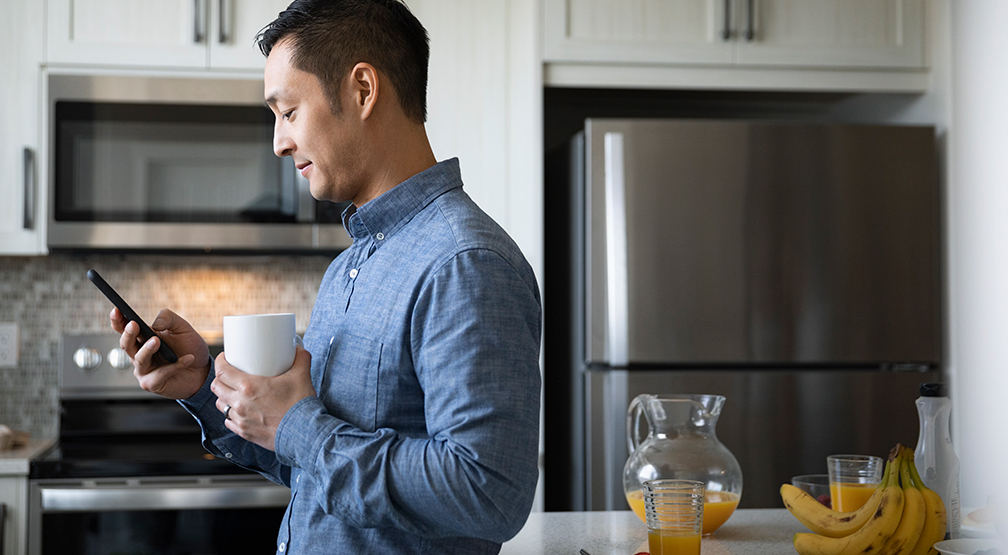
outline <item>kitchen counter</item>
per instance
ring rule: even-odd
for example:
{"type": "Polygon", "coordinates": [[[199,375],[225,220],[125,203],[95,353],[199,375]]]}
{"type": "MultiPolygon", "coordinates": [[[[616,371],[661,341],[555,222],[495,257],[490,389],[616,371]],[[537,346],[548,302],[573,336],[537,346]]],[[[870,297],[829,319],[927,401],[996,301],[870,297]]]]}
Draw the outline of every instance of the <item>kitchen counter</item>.
{"type": "MultiPolygon", "coordinates": [[[[648,550],[645,526],[632,511],[600,511],[596,512],[549,512],[533,513],[517,536],[503,545],[501,555],[560,555],[564,554],[577,555],[582,548],[590,555],[629,555],[648,550]]],[[[794,533],[809,531],[785,509],[740,509],[719,529],[711,536],[701,539],[702,555],[779,555],[793,552],[792,539],[794,533]]]]}
{"type": "Polygon", "coordinates": [[[0,476],[27,476],[29,472],[29,462],[54,444],[54,440],[50,439],[29,439],[26,445],[10,450],[0,451],[0,476]]]}

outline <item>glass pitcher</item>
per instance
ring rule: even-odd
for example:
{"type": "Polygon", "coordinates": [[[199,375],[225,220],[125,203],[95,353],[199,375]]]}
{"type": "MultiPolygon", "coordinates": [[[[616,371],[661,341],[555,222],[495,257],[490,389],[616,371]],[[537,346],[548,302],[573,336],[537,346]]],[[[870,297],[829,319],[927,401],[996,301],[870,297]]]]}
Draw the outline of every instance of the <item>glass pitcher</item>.
{"type": "Polygon", "coordinates": [[[723,395],[662,395],[642,394],[633,399],[627,411],[627,438],[630,455],[624,467],[623,480],[624,490],[629,506],[644,521],[643,482],[654,479],[686,479],[704,482],[706,486],[703,521],[703,535],[709,535],[722,525],[733,514],[741,498],[743,480],[741,468],[736,458],[716,437],[715,427],[725,400],[723,395]],[[641,414],[647,419],[648,432],[646,438],[641,438],[641,414]]]}

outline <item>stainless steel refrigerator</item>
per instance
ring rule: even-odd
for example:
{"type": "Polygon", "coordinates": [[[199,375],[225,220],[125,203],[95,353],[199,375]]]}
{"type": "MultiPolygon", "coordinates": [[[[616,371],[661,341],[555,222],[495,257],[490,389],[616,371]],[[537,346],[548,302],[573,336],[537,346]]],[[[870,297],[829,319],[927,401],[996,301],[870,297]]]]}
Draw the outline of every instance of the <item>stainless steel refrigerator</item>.
{"type": "Polygon", "coordinates": [[[824,473],[826,455],[843,452],[884,455],[898,442],[915,445],[918,425],[914,402],[921,382],[940,380],[942,363],[941,224],[935,133],[933,127],[791,123],[726,120],[588,119],[566,153],[570,195],[570,263],[564,279],[569,298],[555,306],[568,308],[565,319],[547,318],[546,341],[566,341],[570,357],[566,368],[546,363],[546,446],[547,472],[547,497],[552,480],[570,480],[559,489],[570,498],[569,509],[626,509],[620,476],[627,457],[626,408],[639,393],[704,393],[728,397],[716,433],[741,463],[744,479],[741,507],[780,507],[779,486],[798,473],[824,473]],[[568,397],[559,411],[549,409],[566,388],[568,397]],[[570,442],[553,441],[566,426],[570,442]]]}

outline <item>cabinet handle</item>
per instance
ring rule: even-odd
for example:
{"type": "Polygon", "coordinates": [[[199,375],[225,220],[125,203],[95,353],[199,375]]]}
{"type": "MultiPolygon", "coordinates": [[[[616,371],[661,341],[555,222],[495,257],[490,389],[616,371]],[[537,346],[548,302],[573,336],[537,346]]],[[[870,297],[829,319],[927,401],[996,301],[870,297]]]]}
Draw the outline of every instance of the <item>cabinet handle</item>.
{"type": "Polygon", "coordinates": [[[218,0],[219,16],[219,44],[227,44],[231,39],[231,14],[230,12],[231,0],[218,0]]]}
{"type": "Polygon", "coordinates": [[[753,41],[755,35],[754,30],[754,0],[748,0],[747,5],[747,29],[745,35],[746,41],[753,41]]]}
{"type": "Polygon", "coordinates": [[[24,187],[24,197],[23,228],[27,230],[34,229],[35,221],[35,204],[37,183],[35,167],[35,156],[34,152],[31,148],[25,147],[23,151],[24,187]]]}
{"type": "Polygon", "coordinates": [[[194,43],[204,43],[206,32],[205,10],[205,0],[194,0],[194,43]]]}
{"type": "Polygon", "coordinates": [[[723,41],[728,41],[731,37],[730,11],[730,7],[732,0],[724,0],[724,18],[723,27],[721,35],[723,41]]]}

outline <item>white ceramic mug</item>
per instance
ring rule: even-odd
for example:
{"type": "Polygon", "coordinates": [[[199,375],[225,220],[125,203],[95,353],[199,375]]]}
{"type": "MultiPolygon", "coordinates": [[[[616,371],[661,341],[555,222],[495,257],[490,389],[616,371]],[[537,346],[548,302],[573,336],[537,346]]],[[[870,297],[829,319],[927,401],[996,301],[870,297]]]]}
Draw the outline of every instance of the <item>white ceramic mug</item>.
{"type": "Polygon", "coordinates": [[[275,376],[286,372],[293,364],[296,353],[296,346],[301,342],[295,331],[295,315],[291,313],[274,314],[234,315],[223,317],[224,350],[225,358],[229,364],[245,372],[262,376],[275,376]]]}

